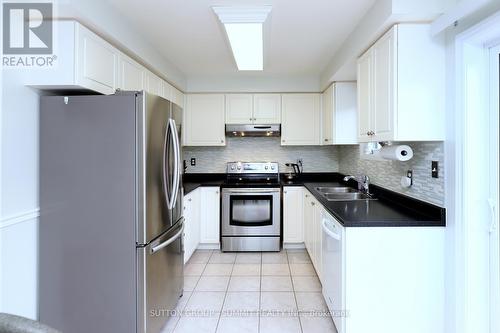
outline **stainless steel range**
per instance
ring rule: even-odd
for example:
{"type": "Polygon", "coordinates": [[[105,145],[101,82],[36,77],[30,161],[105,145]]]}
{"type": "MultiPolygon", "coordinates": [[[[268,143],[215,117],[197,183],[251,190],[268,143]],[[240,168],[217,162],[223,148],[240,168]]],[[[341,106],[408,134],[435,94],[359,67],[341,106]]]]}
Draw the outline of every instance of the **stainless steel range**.
{"type": "Polygon", "coordinates": [[[227,166],[227,187],[222,190],[222,251],[280,251],[281,212],[280,201],[280,189],[278,163],[274,162],[229,162],[227,166]]]}

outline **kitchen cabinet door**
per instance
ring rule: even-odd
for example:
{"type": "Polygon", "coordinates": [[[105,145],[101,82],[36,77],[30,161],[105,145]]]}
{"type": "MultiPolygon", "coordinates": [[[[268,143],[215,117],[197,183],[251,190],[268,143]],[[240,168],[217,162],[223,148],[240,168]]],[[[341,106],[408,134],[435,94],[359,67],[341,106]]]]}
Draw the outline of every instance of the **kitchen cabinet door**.
{"type": "Polygon", "coordinates": [[[228,94],[225,96],[226,102],[226,118],[225,122],[228,124],[249,124],[254,123],[253,108],[253,101],[252,94],[228,94]]]}
{"type": "Polygon", "coordinates": [[[314,224],[313,229],[314,235],[314,239],[313,243],[314,251],[313,250],[314,255],[313,264],[321,282],[322,280],[322,229],[321,225],[322,219],[322,213],[324,209],[319,202],[315,200],[314,211],[314,220],[313,218],[314,224]]]}
{"type": "Polygon", "coordinates": [[[118,87],[122,90],[129,91],[136,91],[144,89],[144,84],[145,68],[130,58],[122,54],[120,55],[119,70],[119,83],[118,87]]]}
{"type": "Polygon", "coordinates": [[[378,141],[391,140],[394,136],[393,130],[394,128],[394,109],[395,103],[394,99],[395,93],[395,80],[396,56],[395,52],[396,48],[393,28],[387,33],[373,46],[373,104],[371,122],[371,129],[375,132],[371,141],[378,141]]]}
{"type": "Polygon", "coordinates": [[[321,145],[332,145],[334,136],[334,129],[333,125],[334,121],[334,88],[335,84],[333,84],[322,93],[321,113],[321,119],[322,127],[321,136],[321,145]]]}
{"type": "Polygon", "coordinates": [[[162,91],[161,97],[162,97],[170,101],[174,101],[171,99],[173,99],[172,94],[173,96],[173,89],[175,89],[174,87],[167,82],[163,80],[162,79],[162,84],[161,93],[162,91]]]}
{"type": "Polygon", "coordinates": [[[283,243],[304,243],[304,223],[303,202],[304,196],[302,187],[283,187],[283,230],[284,234],[283,239],[283,243]]]}
{"type": "Polygon", "coordinates": [[[255,124],[277,124],[281,123],[281,94],[253,94],[253,116],[255,124]]]}
{"type": "Polygon", "coordinates": [[[89,89],[97,91],[106,94],[110,94],[114,93],[117,87],[118,65],[119,52],[110,44],[80,24],[76,24],[76,34],[77,38],[76,45],[76,83],[89,89]]]}
{"type": "Polygon", "coordinates": [[[357,80],[358,102],[358,140],[361,142],[370,142],[371,120],[373,112],[372,107],[372,72],[373,50],[370,49],[358,59],[357,68],[357,80]]]}
{"type": "Polygon", "coordinates": [[[200,244],[216,244],[215,248],[219,249],[220,237],[220,187],[201,187],[200,190],[201,201],[200,199],[201,209],[200,208],[201,216],[201,227],[200,244]]]}
{"type": "Polygon", "coordinates": [[[184,140],[183,144],[186,146],[225,146],[225,98],[223,94],[188,94],[186,98],[186,106],[184,114],[184,140]]]}
{"type": "Polygon", "coordinates": [[[171,86],[171,101],[179,106],[184,109],[185,105],[184,98],[185,97],[183,93],[179,90],[174,87],[171,86]]]}
{"type": "Polygon", "coordinates": [[[312,260],[313,257],[313,230],[312,230],[314,223],[314,203],[312,195],[306,190],[304,190],[303,210],[304,222],[304,241],[306,249],[308,252],[312,260]]]}
{"type": "Polygon", "coordinates": [[[184,236],[184,262],[186,263],[192,255],[198,246],[200,242],[200,193],[199,189],[197,189],[185,196],[183,201],[184,207],[183,206],[185,223],[184,236]]]}
{"type": "Polygon", "coordinates": [[[282,94],[282,136],[281,145],[320,145],[320,94],[311,93],[309,94],[282,94]]]}
{"type": "Polygon", "coordinates": [[[147,71],[146,74],[146,87],[145,87],[148,92],[155,95],[160,96],[164,95],[163,90],[163,80],[152,72],[147,71]]]}

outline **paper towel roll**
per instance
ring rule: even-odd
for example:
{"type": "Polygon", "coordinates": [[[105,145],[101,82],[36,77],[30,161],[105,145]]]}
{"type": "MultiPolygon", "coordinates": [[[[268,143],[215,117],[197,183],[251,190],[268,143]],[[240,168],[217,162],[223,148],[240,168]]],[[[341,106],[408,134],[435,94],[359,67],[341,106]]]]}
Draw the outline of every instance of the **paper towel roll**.
{"type": "Polygon", "coordinates": [[[393,146],[387,146],[383,147],[380,151],[381,156],[385,159],[392,160],[406,161],[410,160],[413,156],[413,151],[411,147],[407,145],[395,145],[393,146]]]}

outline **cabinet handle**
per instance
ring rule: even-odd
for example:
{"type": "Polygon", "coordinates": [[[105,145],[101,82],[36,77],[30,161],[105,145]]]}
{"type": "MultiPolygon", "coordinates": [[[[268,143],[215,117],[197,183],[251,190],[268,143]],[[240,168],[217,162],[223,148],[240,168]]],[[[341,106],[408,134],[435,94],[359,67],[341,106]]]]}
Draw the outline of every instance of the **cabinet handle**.
{"type": "Polygon", "coordinates": [[[326,142],[330,141],[328,139],[324,139],[325,143],[326,142]]]}
{"type": "Polygon", "coordinates": [[[190,202],[193,200],[190,198],[187,200],[190,202]]]}
{"type": "Polygon", "coordinates": [[[282,140],[282,142],[285,142],[285,140],[282,140]]]}
{"type": "Polygon", "coordinates": [[[224,143],[224,140],[220,139],[222,140],[219,142],[224,143]]]}
{"type": "Polygon", "coordinates": [[[305,197],[308,198],[310,196],[306,194],[305,197]]]}
{"type": "Polygon", "coordinates": [[[216,191],[215,194],[219,194],[219,191],[216,191]]]}
{"type": "Polygon", "coordinates": [[[367,136],[370,136],[370,131],[367,131],[366,135],[367,133],[367,136]]]}
{"type": "Polygon", "coordinates": [[[250,121],[254,120],[252,119],[254,118],[249,118],[250,121]]]}
{"type": "Polygon", "coordinates": [[[311,202],[311,205],[314,206],[316,204],[313,202],[311,202]]]}

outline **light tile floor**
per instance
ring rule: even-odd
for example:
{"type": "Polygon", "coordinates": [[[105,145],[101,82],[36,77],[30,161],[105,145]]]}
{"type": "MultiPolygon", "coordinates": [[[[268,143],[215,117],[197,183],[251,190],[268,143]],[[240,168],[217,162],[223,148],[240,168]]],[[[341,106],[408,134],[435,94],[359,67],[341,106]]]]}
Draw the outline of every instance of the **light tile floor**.
{"type": "Polygon", "coordinates": [[[223,253],[219,251],[199,250],[194,253],[185,267],[184,294],[176,309],[181,315],[171,318],[162,333],[234,332],[243,333],[263,332],[298,333],[336,332],[332,319],[326,312],[328,310],[321,293],[321,285],[306,250],[290,250],[273,253],[223,253]]]}

